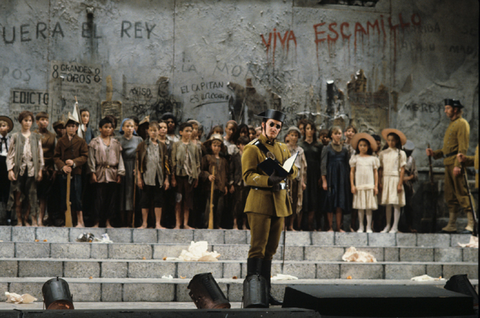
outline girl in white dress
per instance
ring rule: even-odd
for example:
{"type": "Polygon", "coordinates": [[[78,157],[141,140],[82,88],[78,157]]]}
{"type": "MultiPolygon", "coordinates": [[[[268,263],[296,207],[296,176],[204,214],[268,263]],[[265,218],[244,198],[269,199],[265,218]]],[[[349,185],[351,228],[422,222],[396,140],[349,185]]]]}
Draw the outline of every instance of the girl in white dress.
{"type": "Polygon", "coordinates": [[[380,164],[382,169],[381,173],[382,177],[381,179],[382,193],[381,204],[386,206],[386,226],[381,233],[398,233],[398,224],[400,217],[400,208],[404,206],[406,202],[405,197],[405,193],[403,187],[403,180],[406,162],[406,153],[402,150],[402,146],[406,143],[406,137],[402,132],[396,129],[384,129],[382,132],[382,136],[387,142],[388,148],[379,153],[380,164]],[[391,227],[391,211],[392,205],[394,210],[394,221],[391,227]]]}
{"type": "Polygon", "coordinates": [[[356,155],[352,156],[349,162],[351,168],[350,173],[351,191],[353,195],[353,209],[358,209],[359,228],[357,232],[364,233],[364,224],[363,226],[364,215],[366,214],[367,223],[366,232],[371,233],[373,232],[371,227],[372,223],[372,211],[378,208],[377,202],[378,186],[378,169],[380,164],[379,159],[372,155],[377,149],[377,145],[373,137],[366,133],[359,133],[354,136],[351,141],[351,145],[356,151],[356,155]]]}

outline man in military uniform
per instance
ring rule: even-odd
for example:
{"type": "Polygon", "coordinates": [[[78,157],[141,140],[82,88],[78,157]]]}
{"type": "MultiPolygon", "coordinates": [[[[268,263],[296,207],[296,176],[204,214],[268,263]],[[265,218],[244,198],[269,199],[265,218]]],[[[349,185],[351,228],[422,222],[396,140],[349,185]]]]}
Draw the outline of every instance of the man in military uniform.
{"type": "MultiPolygon", "coordinates": [[[[258,115],[263,116],[262,127],[262,134],[246,146],[242,158],[243,179],[250,188],[246,203],[245,209],[250,227],[251,240],[247,263],[247,278],[251,275],[259,275],[265,278],[268,289],[268,300],[270,304],[277,305],[282,303],[273,298],[270,292],[271,287],[270,283],[272,259],[278,246],[284,223],[284,218],[292,214],[291,204],[287,192],[285,178],[280,177],[274,172],[269,176],[257,166],[268,157],[278,161],[281,166],[291,156],[286,144],[275,141],[282,127],[285,117],[285,113],[270,109],[258,115]]],[[[292,179],[297,175],[297,169],[294,165],[287,178],[292,179]]]]}
{"type": "Polygon", "coordinates": [[[474,222],[465,182],[462,173],[461,165],[457,158],[457,153],[466,154],[469,146],[469,138],[470,128],[468,122],[462,118],[462,108],[464,107],[459,100],[450,99],[446,99],[444,112],[451,121],[446,131],[444,139],[443,148],[435,151],[429,148],[426,149],[427,156],[431,156],[435,159],[444,158],[445,171],[444,192],[445,200],[449,210],[449,221],[446,227],[442,229],[442,233],[456,233],[456,223],[458,206],[461,206],[466,213],[468,218],[468,223],[464,232],[470,234],[473,232],[474,222]]]}

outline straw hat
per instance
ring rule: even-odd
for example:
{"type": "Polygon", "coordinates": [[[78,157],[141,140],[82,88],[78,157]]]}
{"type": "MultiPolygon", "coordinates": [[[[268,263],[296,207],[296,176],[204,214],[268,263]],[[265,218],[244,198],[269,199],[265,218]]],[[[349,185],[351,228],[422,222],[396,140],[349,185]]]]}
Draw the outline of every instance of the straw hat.
{"type": "Polygon", "coordinates": [[[399,130],[391,128],[387,128],[387,129],[382,130],[382,137],[386,140],[387,140],[387,136],[391,133],[394,133],[398,135],[400,139],[402,146],[406,144],[407,140],[406,136],[399,130]]]}
{"type": "Polygon", "coordinates": [[[299,136],[301,136],[301,132],[299,128],[295,126],[290,126],[287,131],[286,133],[287,135],[292,131],[293,131],[297,132],[299,136]]]}
{"type": "Polygon", "coordinates": [[[9,127],[9,128],[8,132],[12,131],[13,127],[14,127],[14,123],[13,123],[12,119],[7,116],[0,116],[0,121],[4,121],[8,123],[9,127]]]}
{"type": "Polygon", "coordinates": [[[376,152],[378,148],[377,144],[375,140],[370,134],[366,133],[358,133],[356,134],[355,134],[350,143],[354,150],[356,150],[358,144],[361,139],[366,139],[370,144],[370,146],[373,152],[376,152]]]}

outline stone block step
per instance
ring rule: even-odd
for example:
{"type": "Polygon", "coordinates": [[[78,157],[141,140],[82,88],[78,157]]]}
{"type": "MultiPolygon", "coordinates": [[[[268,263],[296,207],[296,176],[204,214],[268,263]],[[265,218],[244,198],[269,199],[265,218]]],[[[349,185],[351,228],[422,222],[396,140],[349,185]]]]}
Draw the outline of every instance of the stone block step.
{"type": "MultiPolygon", "coordinates": [[[[166,243],[162,244],[142,243],[112,243],[108,244],[94,243],[77,243],[19,242],[0,242],[0,258],[43,258],[92,259],[162,259],[166,257],[178,257],[183,249],[187,250],[190,244],[178,244],[166,243]]],[[[379,261],[398,262],[474,262],[478,260],[478,249],[472,248],[446,247],[358,247],[357,250],[371,253],[379,261]]],[[[344,254],[348,247],[338,246],[327,246],[310,245],[306,246],[286,246],[285,255],[285,260],[330,261],[341,261],[344,254]]],[[[217,244],[209,245],[208,250],[219,252],[221,260],[245,260],[248,254],[249,244],[217,244]]],[[[280,246],[274,257],[275,260],[282,260],[283,246],[280,246]]]]}
{"type": "MultiPolygon", "coordinates": [[[[97,228],[68,228],[46,227],[22,227],[0,226],[0,240],[14,242],[32,242],[36,240],[57,243],[75,242],[77,237],[85,232],[92,233],[96,236],[107,233],[112,241],[116,243],[175,243],[188,244],[192,241],[207,241],[211,244],[250,244],[250,232],[242,230],[209,230],[205,229],[187,230],[179,230],[167,229],[163,230],[149,229],[135,229],[117,228],[113,229],[97,228]]],[[[410,246],[427,247],[456,247],[458,242],[463,243],[469,243],[470,235],[456,234],[422,234],[400,233],[393,234],[373,233],[349,233],[327,232],[298,232],[287,232],[286,245],[295,246],[319,245],[326,246],[352,246],[359,247],[363,246],[380,247],[410,246]]],[[[283,239],[279,244],[283,245],[283,239]]]]}
{"type": "MultiPolygon", "coordinates": [[[[198,273],[211,272],[214,277],[222,278],[245,277],[247,270],[245,261],[191,262],[155,260],[113,260],[99,259],[83,260],[61,259],[0,259],[0,277],[47,277],[56,276],[70,278],[158,278],[170,275],[174,278],[191,278],[198,273]]],[[[357,279],[409,279],[415,276],[426,274],[433,277],[443,277],[447,279],[456,274],[466,274],[473,279],[478,279],[478,262],[458,262],[454,263],[440,262],[388,262],[366,263],[330,262],[308,261],[286,261],[283,267],[283,273],[295,276],[301,279],[334,279],[351,277],[357,279]]],[[[272,275],[282,272],[282,262],[274,261],[272,265],[272,275]]]]}
{"type": "MultiPolygon", "coordinates": [[[[74,302],[191,302],[188,292],[188,285],[191,279],[174,279],[170,280],[162,279],[120,279],[98,278],[91,279],[85,278],[66,278],[74,302]]],[[[310,284],[347,285],[432,285],[442,289],[447,281],[415,282],[408,280],[374,280],[352,279],[299,279],[301,280],[278,281],[272,282],[272,292],[278,299],[283,299],[285,287],[310,284]]],[[[0,286],[3,290],[20,294],[29,293],[43,302],[41,290],[43,284],[52,277],[32,277],[28,278],[0,278],[0,286]]],[[[243,279],[227,279],[214,277],[225,296],[232,302],[241,302],[243,293],[243,279]]],[[[478,291],[478,279],[470,279],[471,283],[478,291]]]]}

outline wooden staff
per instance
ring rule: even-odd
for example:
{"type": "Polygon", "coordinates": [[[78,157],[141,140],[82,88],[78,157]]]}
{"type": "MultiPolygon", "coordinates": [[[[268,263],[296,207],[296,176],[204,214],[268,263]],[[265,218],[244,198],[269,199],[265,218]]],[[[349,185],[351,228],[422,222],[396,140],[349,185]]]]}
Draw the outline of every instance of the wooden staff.
{"type": "Polygon", "coordinates": [[[67,209],[65,213],[65,227],[71,227],[73,226],[72,222],[71,209],[70,195],[71,185],[71,173],[70,171],[67,175],[67,186],[66,199],[66,203],[67,209]]]}
{"type": "MultiPolygon", "coordinates": [[[[211,183],[211,187],[210,202],[209,220],[208,225],[208,229],[213,229],[214,225],[213,205],[213,197],[215,181],[214,179],[211,183]]],[[[212,169],[212,175],[215,176],[215,166],[213,166],[212,169]]]]}
{"type": "MultiPolygon", "coordinates": [[[[437,203],[436,201],[437,197],[435,187],[433,171],[432,164],[432,157],[428,155],[429,165],[429,172],[430,186],[432,201],[433,213],[432,218],[432,222],[431,233],[435,233],[436,231],[436,225],[437,219],[436,221],[437,215],[436,216],[437,203]]],[[[427,144],[427,148],[430,148],[430,144],[428,142],[427,144]]]]}

